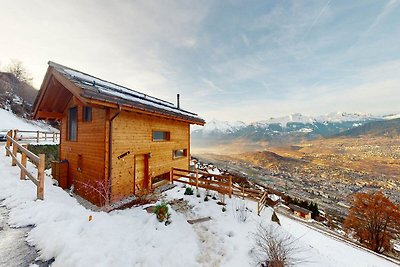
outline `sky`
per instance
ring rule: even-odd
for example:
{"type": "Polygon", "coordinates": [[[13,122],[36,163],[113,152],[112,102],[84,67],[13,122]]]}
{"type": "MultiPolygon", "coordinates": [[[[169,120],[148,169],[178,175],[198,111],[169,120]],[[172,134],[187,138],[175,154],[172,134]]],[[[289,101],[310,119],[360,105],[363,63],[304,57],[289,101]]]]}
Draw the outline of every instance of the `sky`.
{"type": "Polygon", "coordinates": [[[322,1],[215,1],[132,1],[92,0],[70,1],[48,0],[12,1],[0,0],[0,68],[5,68],[12,59],[21,60],[34,78],[33,85],[39,89],[49,60],[89,73],[93,75],[172,102],[176,102],[176,94],[181,93],[181,108],[197,113],[208,121],[212,119],[251,122],[294,113],[309,115],[319,115],[337,111],[382,114],[400,113],[400,0],[322,1]]]}

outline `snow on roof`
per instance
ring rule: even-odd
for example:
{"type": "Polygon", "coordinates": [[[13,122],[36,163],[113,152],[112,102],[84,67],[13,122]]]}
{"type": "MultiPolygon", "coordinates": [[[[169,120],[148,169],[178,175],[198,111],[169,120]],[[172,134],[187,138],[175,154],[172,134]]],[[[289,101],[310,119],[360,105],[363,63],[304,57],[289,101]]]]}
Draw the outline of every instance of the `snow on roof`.
{"type": "Polygon", "coordinates": [[[82,97],[131,106],[137,108],[153,112],[179,117],[188,120],[198,123],[203,124],[204,120],[200,118],[197,114],[178,108],[172,103],[134,90],[108,81],[96,77],[62,65],[49,61],[49,65],[83,90],[83,94],[82,97]]]}
{"type": "Polygon", "coordinates": [[[272,194],[268,194],[268,197],[273,201],[278,201],[280,198],[278,195],[272,194]]]}
{"type": "Polygon", "coordinates": [[[218,168],[208,168],[207,171],[209,174],[217,175],[221,175],[221,173],[218,168]]]}

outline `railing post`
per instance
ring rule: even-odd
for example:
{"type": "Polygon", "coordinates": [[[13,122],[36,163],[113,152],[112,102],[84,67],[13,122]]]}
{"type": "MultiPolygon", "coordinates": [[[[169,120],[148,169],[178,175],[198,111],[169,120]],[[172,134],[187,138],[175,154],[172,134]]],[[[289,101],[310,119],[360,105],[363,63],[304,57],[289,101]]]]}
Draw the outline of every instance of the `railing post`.
{"type": "Polygon", "coordinates": [[[14,134],[14,143],[12,144],[13,150],[12,152],[14,156],[12,159],[12,166],[16,166],[17,148],[18,149],[16,145],[15,144],[17,141],[17,134],[15,129],[14,134]]]}
{"type": "Polygon", "coordinates": [[[198,171],[196,167],[196,190],[198,190],[198,171]]]}
{"type": "MultiPolygon", "coordinates": [[[[12,138],[12,130],[10,130],[7,132],[7,136],[10,137],[6,139],[6,148],[10,149],[11,144],[11,140],[10,142],[9,138],[12,138]]],[[[6,156],[10,156],[9,152],[10,151],[6,150],[6,156]]]]}
{"type": "MultiPolygon", "coordinates": [[[[27,157],[25,153],[23,152],[25,151],[21,151],[21,161],[22,167],[23,165],[26,169],[27,161],[27,157]]],[[[24,169],[21,168],[20,177],[21,180],[24,180],[25,178],[25,173],[24,169]]],[[[26,144],[22,146],[25,148],[26,149],[29,147],[26,144]]]]}
{"type": "Polygon", "coordinates": [[[232,195],[232,176],[229,176],[229,196],[231,199],[232,195]]]}
{"type": "Polygon", "coordinates": [[[38,130],[37,133],[37,137],[36,135],[37,143],[39,143],[39,134],[40,134],[38,130]]]}
{"type": "Polygon", "coordinates": [[[45,141],[47,141],[47,133],[46,132],[44,133],[45,137],[45,141]]]}
{"type": "Polygon", "coordinates": [[[44,198],[44,177],[45,159],[45,155],[43,154],[39,154],[38,174],[38,179],[39,183],[37,187],[37,199],[39,199],[43,200],[44,198]]]}
{"type": "Polygon", "coordinates": [[[173,184],[173,168],[171,168],[170,173],[170,183],[173,184]]]}
{"type": "Polygon", "coordinates": [[[53,132],[53,144],[55,141],[55,132],[53,132]]]}

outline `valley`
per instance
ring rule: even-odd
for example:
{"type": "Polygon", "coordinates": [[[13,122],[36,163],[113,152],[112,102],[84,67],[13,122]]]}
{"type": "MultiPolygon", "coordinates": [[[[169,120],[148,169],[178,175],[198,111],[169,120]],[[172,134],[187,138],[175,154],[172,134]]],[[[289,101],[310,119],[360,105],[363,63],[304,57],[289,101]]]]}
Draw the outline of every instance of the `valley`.
{"type": "Polygon", "coordinates": [[[346,214],[351,194],[358,192],[381,190],[393,201],[400,203],[400,139],[396,137],[386,137],[362,136],[360,137],[340,137],[319,139],[286,146],[265,146],[261,149],[261,145],[253,151],[238,152],[238,147],[234,144],[217,146],[215,151],[193,148],[193,153],[202,160],[211,162],[220,167],[269,186],[294,197],[313,201],[330,213],[337,213],[342,216],[346,214]],[[234,153],[229,153],[229,147],[233,148],[234,153]]]}

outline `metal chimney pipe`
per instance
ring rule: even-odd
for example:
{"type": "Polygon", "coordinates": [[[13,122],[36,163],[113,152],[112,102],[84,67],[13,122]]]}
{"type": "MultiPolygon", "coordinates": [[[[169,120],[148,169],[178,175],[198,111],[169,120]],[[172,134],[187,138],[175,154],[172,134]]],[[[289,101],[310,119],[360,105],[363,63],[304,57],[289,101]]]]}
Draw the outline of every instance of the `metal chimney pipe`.
{"type": "Polygon", "coordinates": [[[177,94],[177,108],[180,109],[180,94],[177,94]]]}

